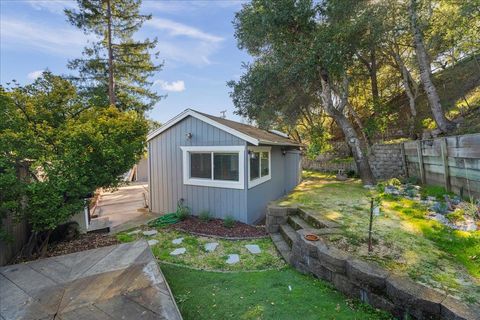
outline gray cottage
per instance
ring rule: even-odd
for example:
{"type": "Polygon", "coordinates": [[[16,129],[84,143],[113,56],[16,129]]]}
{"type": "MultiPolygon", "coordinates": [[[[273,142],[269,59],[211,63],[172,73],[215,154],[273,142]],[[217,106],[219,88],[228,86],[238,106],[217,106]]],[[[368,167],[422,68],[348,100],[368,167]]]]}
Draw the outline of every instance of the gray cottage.
{"type": "Polygon", "coordinates": [[[291,191],[301,181],[301,163],[300,144],[290,139],[284,133],[263,130],[255,127],[199,112],[191,109],[187,109],[148,135],[148,174],[150,211],[157,213],[174,212],[180,199],[191,209],[193,214],[198,214],[203,211],[209,211],[213,217],[222,218],[229,216],[246,223],[253,223],[263,218],[267,204],[291,191]]]}

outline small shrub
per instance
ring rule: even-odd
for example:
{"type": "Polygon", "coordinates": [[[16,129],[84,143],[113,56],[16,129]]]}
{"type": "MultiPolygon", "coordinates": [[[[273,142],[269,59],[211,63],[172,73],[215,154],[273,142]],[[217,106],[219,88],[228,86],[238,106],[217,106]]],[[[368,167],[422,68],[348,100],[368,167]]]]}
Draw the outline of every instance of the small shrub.
{"type": "Polygon", "coordinates": [[[469,216],[473,218],[479,218],[479,210],[477,205],[472,201],[473,202],[467,202],[464,206],[464,213],[469,216]]]}
{"type": "MultiPolygon", "coordinates": [[[[439,200],[443,200],[445,195],[448,194],[445,188],[440,186],[435,186],[427,185],[429,186],[424,186],[422,187],[420,192],[422,199],[426,199],[429,196],[434,197],[439,200]]],[[[451,194],[451,195],[455,196],[452,194],[451,194]]]]}
{"type": "Polygon", "coordinates": [[[180,220],[184,220],[190,216],[190,209],[186,206],[182,205],[184,204],[179,204],[177,208],[176,215],[180,220]]]}
{"type": "Polygon", "coordinates": [[[233,228],[235,224],[235,219],[231,216],[226,216],[224,220],[223,221],[223,225],[227,228],[233,228]]]}
{"type": "Polygon", "coordinates": [[[376,188],[377,192],[382,193],[384,192],[385,188],[385,184],[383,183],[378,183],[376,186],[376,188]]]}
{"type": "Polygon", "coordinates": [[[202,211],[199,215],[199,219],[203,222],[207,222],[211,220],[212,218],[212,217],[209,211],[202,211]]]}
{"type": "Polygon", "coordinates": [[[465,211],[464,209],[457,209],[453,212],[445,215],[445,216],[450,222],[454,223],[462,221],[466,220],[465,219],[464,217],[465,211]]]}
{"type": "Polygon", "coordinates": [[[437,202],[430,208],[435,212],[441,214],[446,214],[448,212],[448,208],[446,204],[445,203],[437,202]]]}
{"type": "Polygon", "coordinates": [[[393,178],[387,181],[387,185],[394,186],[398,187],[402,185],[401,181],[400,180],[396,178],[393,178]]]}

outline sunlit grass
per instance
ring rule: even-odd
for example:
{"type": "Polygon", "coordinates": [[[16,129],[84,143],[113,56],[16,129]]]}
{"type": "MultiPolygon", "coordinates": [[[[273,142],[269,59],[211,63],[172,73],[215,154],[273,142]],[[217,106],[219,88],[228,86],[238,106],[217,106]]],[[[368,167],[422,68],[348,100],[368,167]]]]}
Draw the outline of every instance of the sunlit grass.
{"type": "MultiPolygon", "coordinates": [[[[418,202],[401,197],[387,196],[382,200],[381,215],[375,218],[373,230],[375,242],[373,255],[367,252],[367,242],[371,191],[364,188],[359,180],[351,180],[344,182],[336,181],[332,176],[310,171],[305,173],[303,183],[287,196],[279,201],[279,205],[299,205],[322,217],[334,220],[342,225],[343,235],[332,236],[328,239],[353,254],[376,262],[393,271],[407,275],[420,282],[442,289],[467,301],[480,301],[480,231],[470,232],[451,230],[438,222],[426,218],[427,208],[418,202]]],[[[442,197],[445,191],[432,187],[425,190],[424,195],[442,197]]]]}

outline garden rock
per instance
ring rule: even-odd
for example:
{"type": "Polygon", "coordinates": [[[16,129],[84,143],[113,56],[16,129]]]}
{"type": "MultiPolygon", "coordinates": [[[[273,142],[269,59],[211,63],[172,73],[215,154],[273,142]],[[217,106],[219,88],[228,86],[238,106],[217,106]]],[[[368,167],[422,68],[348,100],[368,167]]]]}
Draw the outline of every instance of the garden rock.
{"type": "Polygon", "coordinates": [[[149,246],[151,246],[156,245],[159,241],[155,239],[150,239],[152,240],[148,240],[147,242],[149,246]]]}
{"type": "Polygon", "coordinates": [[[210,243],[206,243],[204,246],[204,247],[207,252],[211,252],[215,251],[215,250],[219,244],[220,243],[214,242],[210,243]]]}
{"type": "Polygon", "coordinates": [[[147,231],[143,231],[143,235],[146,236],[152,236],[158,234],[158,231],[154,230],[145,230],[147,231]]]}
{"type": "Polygon", "coordinates": [[[261,253],[261,250],[259,246],[255,244],[251,245],[253,244],[249,244],[245,245],[245,247],[249,252],[253,254],[257,254],[261,253]]]}
{"type": "Polygon", "coordinates": [[[183,242],[184,238],[182,237],[180,238],[179,238],[172,240],[172,243],[175,244],[181,244],[183,242]]]}
{"type": "Polygon", "coordinates": [[[139,229],[126,233],[129,235],[134,235],[139,233],[142,231],[139,229]]]}
{"type": "Polygon", "coordinates": [[[227,264],[235,264],[239,262],[240,260],[239,255],[237,254],[230,254],[229,253],[228,258],[226,261],[227,264]]]}
{"type": "Polygon", "coordinates": [[[186,252],[186,248],[181,247],[183,248],[178,248],[171,252],[170,255],[175,256],[184,254],[186,252]]]}

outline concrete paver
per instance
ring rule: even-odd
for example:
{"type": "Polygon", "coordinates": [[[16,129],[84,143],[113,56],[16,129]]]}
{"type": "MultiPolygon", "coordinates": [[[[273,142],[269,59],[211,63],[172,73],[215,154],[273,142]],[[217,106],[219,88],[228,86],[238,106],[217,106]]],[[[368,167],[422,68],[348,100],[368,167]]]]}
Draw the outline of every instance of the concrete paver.
{"type": "Polygon", "coordinates": [[[54,319],[68,320],[73,319],[182,319],[167,284],[145,240],[141,240],[136,242],[86,251],[0,268],[0,319],[54,319]]]}

